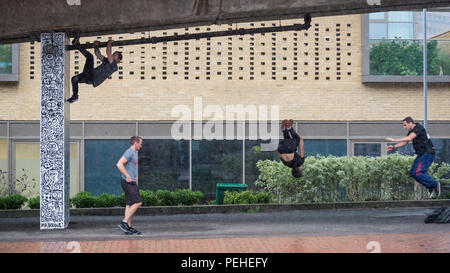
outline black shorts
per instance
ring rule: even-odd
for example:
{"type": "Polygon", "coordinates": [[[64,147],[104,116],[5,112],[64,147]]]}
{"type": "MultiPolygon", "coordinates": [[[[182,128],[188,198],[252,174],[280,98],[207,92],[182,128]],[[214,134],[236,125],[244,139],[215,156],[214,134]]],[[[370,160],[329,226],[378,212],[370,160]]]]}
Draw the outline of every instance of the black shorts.
{"type": "Polygon", "coordinates": [[[138,186],[135,181],[129,183],[125,180],[121,179],[121,186],[125,193],[125,203],[130,206],[136,203],[138,203],[142,202],[142,199],[139,192],[138,186]]]}

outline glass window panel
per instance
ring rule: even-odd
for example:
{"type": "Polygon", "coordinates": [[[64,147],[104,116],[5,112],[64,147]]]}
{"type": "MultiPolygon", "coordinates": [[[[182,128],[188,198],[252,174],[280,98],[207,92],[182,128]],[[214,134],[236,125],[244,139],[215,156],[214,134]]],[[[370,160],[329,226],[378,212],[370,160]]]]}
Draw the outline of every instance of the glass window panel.
{"type": "Polygon", "coordinates": [[[85,140],[85,187],[84,191],[89,192],[93,195],[98,195],[105,193],[117,195],[121,195],[123,191],[121,187],[121,174],[116,165],[119,160],[125,151],[130,147],[129,140],[85,140]]]}
{"type": "Polygon", "coordinates": [[[4,197],[8,195],[9,191],[8,182],[8,143],[7,139],[0,139],[0,197],[4,197]]]}
{"type": "Polygon", "coordinates": [[[395,38],[404,39],[413,39],[414,37],[413,24],[411,23],[389,23],[388,26],[388,38],[391,39],[397,39],[395,38]]]}
{"type": "Polygon", "coordinates": [[[193,140],[192,143],[193,147],[192,152],[192,189],[201,191],[207,198],[214,198],[216,189],[216,184],[221,183],[242,183],[242,141],[222,140],[193,140]]]}
{"type": "Polygon", "coordinates": [[[372,20],[384,20],[385,18],[385,14],[387,13],[383,12],[379,12],[375,13],[370,13],[369,15],[369,19],[372,20]]]}
{"type": "Polygon", "coordinates": [[[386,17],[386,13],[384,12],[373,12],[375,13],[370,13],[369,15],[369,19],[372,20],[384,20],[386,17]]]}
{"type": "Polygon", "coordinates": [[[14,188],[16,192],[28,198],[32,198],[38,196],[40,193],[40,147],[39,143],[14,143],[14,154],[15,158],[14,167],[14,188]]]}
{"type": "Polygon", "coordinates": [[[370,23],[369,26],[369,31],[370,39],[386,39],[387,37],[387,28],[386,23],[370,23]]]}
{"type": "Polygon", "coordinates": [[[391,22],[412,22],[413,20],[413,12],[411,12],[405,11],[407,12],[399,11],[391,11],[393,12],[388,12],[388,20],[391,22]]]}
{"type": "Polygon", "coordinates": [[[79,173],[80,169],[79,160],[79,144],[74,142],[73,142],[71,143],[70,144],[70,198],[74,197],[78,192],[79,194],[79,173]]]}
{"type": "MultiPolygon", "coordinates": [[[[28,198],[33,198],[40,195],[40,143],[23,142],[25,143],[14,143],[14,155],[15,160],[14,164],[15,168],[14,172],[15,186],[15,190],[19,193],[28,198]]],[[[70,197],[72,197],[79,192],[79,170],[78,143],[70,143],[70,197]]]]}
{"type": "Polygon", "coordinates": [[[332,140],[328,139],[320,140],[308,139],[304,139],[305,156],[317,155],[321,155],[326,156],[330,155],[337,156],[347,156],[347,140],[332,140]]]}
{"type": "MultiPolygon", "coordinates": [[[[409,155],[413,156],[415,154],[414,149],[412,145],[412,143],[408,143],[407,145],[397,148],[396,151],[388,151],[387,154],[389,155],[394,153],[397,152],[403,155],[409,155]]],[[[388,143],[387,146],[391,145],[395,145],[397,143],[388,143]]]]}
{"type": "Polygon", "coordinates": [[[11,74],[12,72],[12,45],[0,45],[0,74],[11,74]]]}
{"type": "Polygon", "coordinates": [[[267,159],[276,161],[280,161],[277,151],[261,151],[261,143],[268,143],[268,141],[256,140],[245,140],[245,182],[249,190],[259,190],[255,187],[254,183],[258,178],[260,173],[256,165],[258,161],[267,159]]]}
{"type": "Polygon", "coordinates": [[[377,143],[355,143],[354,146],[354,155],[357,156],[365,156],[374,157],[381,156],[381,144],[377,143]]]}
{"type": "Polygon", "coordinates": [[[142,148],[139,152],[139,188],[142,189],[156,191],[160,189],[174,191],[177,189],[189,189],[189,141],[161,140],[150,140],[144,139],[142,148]]]}
{"type": "Polygon", "coordinates": [[[450,139],[432,139],[433,144],[435,148],[436,153],[436,157],[435,162],[439,163],[444,162],[450,164],[450,139]]]}

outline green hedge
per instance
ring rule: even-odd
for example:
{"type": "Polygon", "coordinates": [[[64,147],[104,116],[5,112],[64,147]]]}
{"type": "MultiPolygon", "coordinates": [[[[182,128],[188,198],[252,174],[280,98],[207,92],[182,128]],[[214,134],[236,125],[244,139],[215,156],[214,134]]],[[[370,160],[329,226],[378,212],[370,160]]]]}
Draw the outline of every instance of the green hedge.
{"type": "Polygon", "coordinates": [[[28,205],[30,208],[31,209],[39,209],[40,207],[40,196],[37,196],[37,197],[29,199],[28,201],[28,205]]]}
{"type": "Polygon", "coordinates": [[[252,204],[267,203],[271,203],[273,199],[273,195],[267,193],[263,191],[255,192],[247,190],[242,192],[234,191],[230,191],[232,192],[226,191],[225,193],[224,200],[224,204],[252,204]]]}
{"type": "MultiPolygon", "coordinates": [[[[276,161],[264,160],[257,163],[260,174],[254,185],[275,196],[275,201],[282,203],[303,202],[307,203],[322,202],[357,201],[402,200],[414,200],[423,199],[427,194],[426,190],[409,175],[409,171],[414,160],[415,156],[404,156],[397,153],[388,156],[378,157],[335,157],[311,156],[307,157],[303,166],[303,176],[297,180],[291,174],[291,169],[276,161]]],[[[443,179],[450,171],[450,165],[446,163],[439,165],[434,162],[427,173],[443,183],[450,183],[450,179],[443,179]]]]}
{"type": "Polygon", "coordinates": [[[0,197],[0,209],[19,209],[29,200],[19,194],[16,194],[5,197],[0,197]]]}
{"type": "MultiPolygon", "coordinates": [[[[148,190],[140,190],[143,206],[168,206],[189,205],[193,205],[200,202],[204,195],[201,192],[182,189],[172,192],[165,190],[158,190],[156,194],[148,190]]],[[[88,208],[111,207],[125,207],[125,196],[124,194],[117,196],[104,193],[99,196],[93,196],[87,192],[82,192],[71,198],[71,205],[76,208],[88,208]]]]}

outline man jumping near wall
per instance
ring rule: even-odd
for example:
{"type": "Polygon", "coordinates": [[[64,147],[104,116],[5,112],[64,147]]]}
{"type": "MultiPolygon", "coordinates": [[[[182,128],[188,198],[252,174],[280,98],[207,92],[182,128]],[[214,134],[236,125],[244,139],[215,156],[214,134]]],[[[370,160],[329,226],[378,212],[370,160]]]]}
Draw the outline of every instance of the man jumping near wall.
{"type": "Polygon", "coordinates": [[[393,142],[397,142],[397,144],[387,146],[387,151],[394,151],[398,148],[407,144],[407,143],[412,141],[417,156],[410,170],[410,175],[419,183],[428,189],[431,198],[439,196],[441,192],[441,187],[440,182],[436,182],[432,177],[427,174],[427,172],[435,157],[435,151],[432,143],[424,127],[420,123],[415,123],[411,117],[406,117],[403,121],[403,128],[409,132],[406,137],[398,139],[390,138],[386,138],[386,141],[393,142]]]}

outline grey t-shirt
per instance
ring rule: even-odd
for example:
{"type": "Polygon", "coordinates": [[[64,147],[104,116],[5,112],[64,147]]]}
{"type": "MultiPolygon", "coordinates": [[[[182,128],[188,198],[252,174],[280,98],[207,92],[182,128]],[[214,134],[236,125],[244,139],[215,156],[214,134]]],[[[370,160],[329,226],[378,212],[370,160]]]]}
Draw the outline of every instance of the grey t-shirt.
{"type": "MultiPolygon", "coordinates": [[[[135,152],[130,148],[124,152],[123,156],[127,161],[127,162],[124,166],[126,170],[130,176],[132,180],[132,181],[136,181],[137,171],[137,166],[138,162],[136,152],[135,152]]],[[[122,179],[126,180],[126,178],[122,173],[122,179]]]]}
{"type": "Polygon", "coordinates": [[[115,60],[114,59],[112,63],[109,63],[108,58],[104,57],[101,65],[95,68],[93,74],[93,86],[96,87],[98,86],[104,81],[113,73],[119,69],[115,60]]]}

